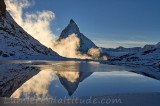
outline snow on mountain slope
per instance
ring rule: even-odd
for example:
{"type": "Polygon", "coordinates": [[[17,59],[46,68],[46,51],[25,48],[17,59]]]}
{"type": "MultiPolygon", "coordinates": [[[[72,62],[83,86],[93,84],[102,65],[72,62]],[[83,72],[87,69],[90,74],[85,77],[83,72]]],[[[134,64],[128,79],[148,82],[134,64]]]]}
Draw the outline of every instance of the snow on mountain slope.
{"type": "Polygon", "coordinates": [[[100,48],[101,52],[101,53],[105,54],[109,56],[109,58],[114,58],[115,57],[122,56],[129,53],[137,53],[143,50],[142,49],[141,47],[140,47],[126,48],[121,46],[120,47],[114,48],[100,48]]]}
{"type": "Polygon", "coordinates": [[[146,45],[141,49],[146,50],[153,49],[155,45],[150,45],[148,44],[146,45]]]}
{"type": "Polygon", "coordinates": [[[80,32],[79,28],[75,22],[71,19],[69,24],[68,25],[62,32],[58,40],[64,39],[68,37],[68,36],[72,34],[76,34],[77,36],[80,40],[80,46],[79,51],[82,53],[87,53],[90,48],[97,48],[97,46],[89,39],[80,32]]]}
{"type": "Polygon", "coordinates": [[[6,8],[5,4],[3,0],[1,0],[0,5],[0,59],[57,59],[61,57],[55,52],[41,44],[40,42],[35,39],[22,29],[14,20],[6,10],[6,8]]]}
{"type": "Polygon", "coordinates": [[[123,64],[132,64],[145,65],[149,65],[156,66],[160,67],[160,43],[157,44],[153,46],[153,45],[146,48],[146,46],[143,46],[145,47],[141,49],[143,50],[137,53],[128,53],[128,54],[117,57],[115,57],[115,58],[108,60],[114,64],[122,63],[123,64]]]}

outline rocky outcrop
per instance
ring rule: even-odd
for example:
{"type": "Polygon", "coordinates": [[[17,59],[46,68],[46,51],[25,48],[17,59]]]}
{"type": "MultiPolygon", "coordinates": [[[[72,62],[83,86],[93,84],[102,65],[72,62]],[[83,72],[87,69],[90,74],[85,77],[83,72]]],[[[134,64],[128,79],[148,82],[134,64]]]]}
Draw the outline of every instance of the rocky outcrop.
{"type": "Polygon", "coordinates": [[[6,9],[6,5],[4,1],[5,0],[0,0],[0,17],[4,16],[5,18],[6,9]]]}

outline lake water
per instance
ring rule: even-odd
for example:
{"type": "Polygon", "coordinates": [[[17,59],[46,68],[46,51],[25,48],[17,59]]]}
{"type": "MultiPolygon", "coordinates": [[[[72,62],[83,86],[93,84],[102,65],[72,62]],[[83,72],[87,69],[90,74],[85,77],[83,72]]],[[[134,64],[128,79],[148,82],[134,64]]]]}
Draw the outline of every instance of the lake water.
{"type": "Polygon", "coordinates": [[[152,70],[147,70],[144,68],[148,73],[147,74],[135,68],[103,64],[99,64],[98,62],[90,62],[58,61],[1,61],[0,64],[1,71],[0,72],[0,96],[4,97],[19,98],[44,98],[48,97],[52,98],[57,97],[57,98],[70,97],[80,97],[97,96],[101,96],[115,94],[121,94],[142,93],[160,93],[160,87],[159,75],[159,71],[152,72],[152,70]]]}

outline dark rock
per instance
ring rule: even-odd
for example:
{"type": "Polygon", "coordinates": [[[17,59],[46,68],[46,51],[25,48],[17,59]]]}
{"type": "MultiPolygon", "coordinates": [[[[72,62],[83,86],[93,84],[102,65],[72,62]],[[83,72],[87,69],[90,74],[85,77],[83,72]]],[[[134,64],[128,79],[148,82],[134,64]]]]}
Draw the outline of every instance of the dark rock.
{"type": "Polygon", "coordinates": [[[0,0],[0,19],[3,15],[5,18],[6,9],[6,5],[4,1],[5,0],[0,0]]]}
{"type": "Polygon", "coordinates": [[[153,49],[145,51],[144,52],[142,55],[146,55],[155,51],[156,51],[156,49],[153,49]]]}
{"type": "Polygon", "coordinates": [[[0,51],[0,57],[3,53],[3,51],[0,51]]]}
{"type": "Polygon", "coordinates": [[[7,54],[3,54],[2,57],[9,57],[9,55],[7,54]]]}
{"type": "Polygon", "coordinates": [[[10,56],[15,56],[15,54],[11,53],[10,52],[10,56]]]}

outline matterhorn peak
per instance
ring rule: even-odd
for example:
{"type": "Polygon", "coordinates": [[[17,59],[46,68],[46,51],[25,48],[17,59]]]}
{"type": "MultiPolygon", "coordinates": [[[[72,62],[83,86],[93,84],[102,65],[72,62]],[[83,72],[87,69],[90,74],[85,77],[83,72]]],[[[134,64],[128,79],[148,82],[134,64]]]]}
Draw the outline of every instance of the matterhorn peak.
{"type": "Polygon", "coordinates": [[[72,18],[70,21],[70,24],[76,24],[72,18]]]}
{"type": "Polygon", "coordinates": [[[72,34],[76,34],[76,35],[80,42],[80,48],[77,49],[82,53],[87,53],[90,48],[97,48],[97,47],[93,42],[80,32],[78,25],[77,25],[73,19],[71,19],[69,23],[62,32],[58,40],[56,41],[61,41],[59,40],[64,39],[68,37],[72,34]]]}
{"type": "Polygon", "coordinates": [[[80,32],[80,31],[78,26],[73,19],[72,18],[67,26],[62,32],[60,36],[60,38],[65,38],[69,36],[67,35],[76,34],[78,35],[80,32]]]}
{"type": "Polygon", "coordinates": [[[73,19],[71,19],[68,25],[68,26],[72,27],[70,26],[75,27],[78,29],[79,29],[78,25],[76,23],[73,19]]]}

